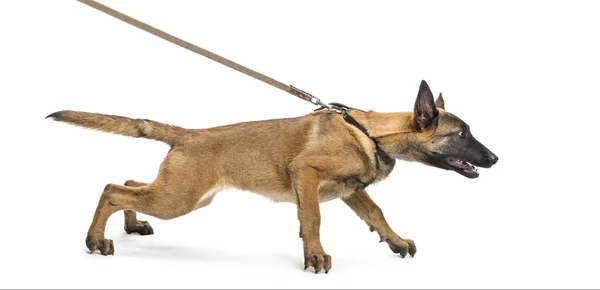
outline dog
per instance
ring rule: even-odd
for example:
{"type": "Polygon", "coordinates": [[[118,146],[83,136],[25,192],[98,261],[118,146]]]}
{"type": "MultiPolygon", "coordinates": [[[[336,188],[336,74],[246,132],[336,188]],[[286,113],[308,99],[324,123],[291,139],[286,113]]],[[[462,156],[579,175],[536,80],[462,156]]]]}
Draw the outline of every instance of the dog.
{"type": "Polygon", "coordinates": [[[50,114],[47,118],[88,128],[132,137],[158,140],[169,144],[171,148],[160,167],[159,174],[151,184],[129,180],[123,185],[109,184],[104,188],[86,238],[86,245],[92,253],[97,250],[104,255],[114,255],[114,242],[104,237],[105,226],[110,216],[118,211],[124,211],[126,233],[153,234],[153,229],[148,222],[137,220],[136,212],[162,219],[172,219],[209,205],[218,192],[230,188],[258,193],[274,201],[296,203],[300,225],[300,236],[303,240],[305,270],[312,266],[316,274],[322,271],[328,273],[332,266],[332,259],[324,250],[320,241],[320,203],[340,198],[368,225],[371,231],[377,231],[382,241],[387,242],[391,250],[404,258],[408,254],[414,257],[418,249],[412,240],[402,238],[390,228],[381,210],[367,194],[367,186],[385,179],[395,166],[396,159],[419,162],[426,165],[456,172],[468,178],[479,177],[478,167],[490,168],[499,158],[474,138],[465,122],[445,110],[445,103],[441,93],[436,101],[426,81],[421,81],[413,112],[381,113],[350,108],[337,104],[340,111],[320,110],[302,117],[249,122],[205,129],[186,129],[149,120],[74,111],[61,111],[50,114]]]}

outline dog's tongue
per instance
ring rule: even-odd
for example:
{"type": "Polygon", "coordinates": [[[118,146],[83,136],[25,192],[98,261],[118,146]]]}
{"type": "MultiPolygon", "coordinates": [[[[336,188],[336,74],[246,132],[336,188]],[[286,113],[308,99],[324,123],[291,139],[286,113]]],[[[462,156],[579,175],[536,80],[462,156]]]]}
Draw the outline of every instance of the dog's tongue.
{"type": "Polygon", "coordinates": [[[456,159],[451,161],[452,165],[453,165],[460,168],[466,168],[467,163],[465,161],[458,159],[456,159]]]}

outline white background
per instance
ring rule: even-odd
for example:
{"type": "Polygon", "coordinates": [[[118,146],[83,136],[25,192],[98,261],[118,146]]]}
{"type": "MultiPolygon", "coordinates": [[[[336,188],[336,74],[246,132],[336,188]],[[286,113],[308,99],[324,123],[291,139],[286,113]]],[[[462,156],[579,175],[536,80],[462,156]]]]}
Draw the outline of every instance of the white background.
{"type": "Polygon", "coordinates": [[[101,191],[107,183],[121,183],[129,179],[151,182],[168,147],[160,142],[104,134],[43,119],[56,110],[70,109],[146,118],[190,128],[203,128],[245,121],[300,116],[313,110],[311,105],[232,70],[148,34],[75,1],[0,1],[0,107],[2,184],[0,206],[1,287],[295,287],[323,288],[336,287],[400,288],[467,287],[600,287],[600,254],[597,119],[600,74],[598,2],[456,1],[421,2],[365,1],[101,1],[110,6],[182,38],[331,101],[377,111],[409,111],[412,107],[421,78],[427,80],[435,94],[443,91],[448,109],[469,123],[476,137],[501,158],[498,164],[474,180],[419,164],[399,162],[389,179],[368,189],[398,235],[416,240],[419,252],[415,258],[399,259],[339,200],[322,204],[322,244],[334,260],[330,275],[302,271],[303,259],[295,208],[293,204],[276,204],[249,192],[223,191],[209,207],[169,222],[147,217],[157,234],[144,237],[124,234],[122,212],[110,218],[105,235],[115,241],[115,256],[88,255],[84,239],[101,191]]]}

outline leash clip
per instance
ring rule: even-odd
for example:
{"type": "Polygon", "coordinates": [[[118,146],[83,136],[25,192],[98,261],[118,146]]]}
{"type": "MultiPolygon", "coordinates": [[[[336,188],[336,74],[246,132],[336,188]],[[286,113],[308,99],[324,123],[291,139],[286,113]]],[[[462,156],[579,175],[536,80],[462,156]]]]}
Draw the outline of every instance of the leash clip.
{"type": "Polygon", "coordinates": [[[316,111],[326,109],[329,111],[344,115],[347,115],[348,111],[350,108],[346,106],[339,103],[334,103],[336,102],[327,104],[321,103],[320,106],[322,106],[314,111],[316,111]]]}
{"type": "Polygon", "coordinates": [[[317,111],[325,109],[331,112],[334,112],[340,114],[346,114],[348,109],[348,108],[335,105],[337,103],[331,103],[327,104],[323,103],[319,100],[318,101],[319,103],[315,105],[317,105],[321,106],[313,111],[317,111]]]}
{"type": "Polygon", "coordinates": [[[293,94],[304,99],[319,107],[313,111],[318,111],[323,109],[327,109],[329,111],[341,114],[348,109],[342,106],[338,106],[337,103],[331,103],[329,104],[325,103],[320,99],[316,97],[311,94],[289,84],[290,92],[293,94]]]}

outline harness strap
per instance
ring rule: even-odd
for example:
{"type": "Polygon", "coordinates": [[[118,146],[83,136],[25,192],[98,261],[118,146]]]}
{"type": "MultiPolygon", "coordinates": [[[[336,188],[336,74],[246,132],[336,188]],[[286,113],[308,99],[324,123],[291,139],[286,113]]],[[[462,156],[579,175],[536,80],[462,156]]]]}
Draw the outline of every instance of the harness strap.
{"type": "MultiPolygon", "coordinates": [[[[330,103],[331,108],[337,111],[340,111],[342,115],[344,120],[358,129],[373,141],[375,144],[377,155],[384,161],[392,159],[379,145],[376,139],[375,139],[369,135],[368,130],[349,114],[348,111],[353,109],[355,109],[344,105],[340,103],[330,103]]],[[[377,158],[377,167],[379,167],[378,160],[377,158]]],[[[324,109],[322,108],[316,110],[324,109]]]]}
{"type": "Polygon", "coordinates": [[[354,126],[361,131],[375,143],[376,150],[377,154],[381,159],[385,161],[391,159],[389,155],[382,149],[381,148],[376,140],[368,134],[368,130],[357,121],[345,111],[342,114],[344,120],[348,123],[354,126]]]}

